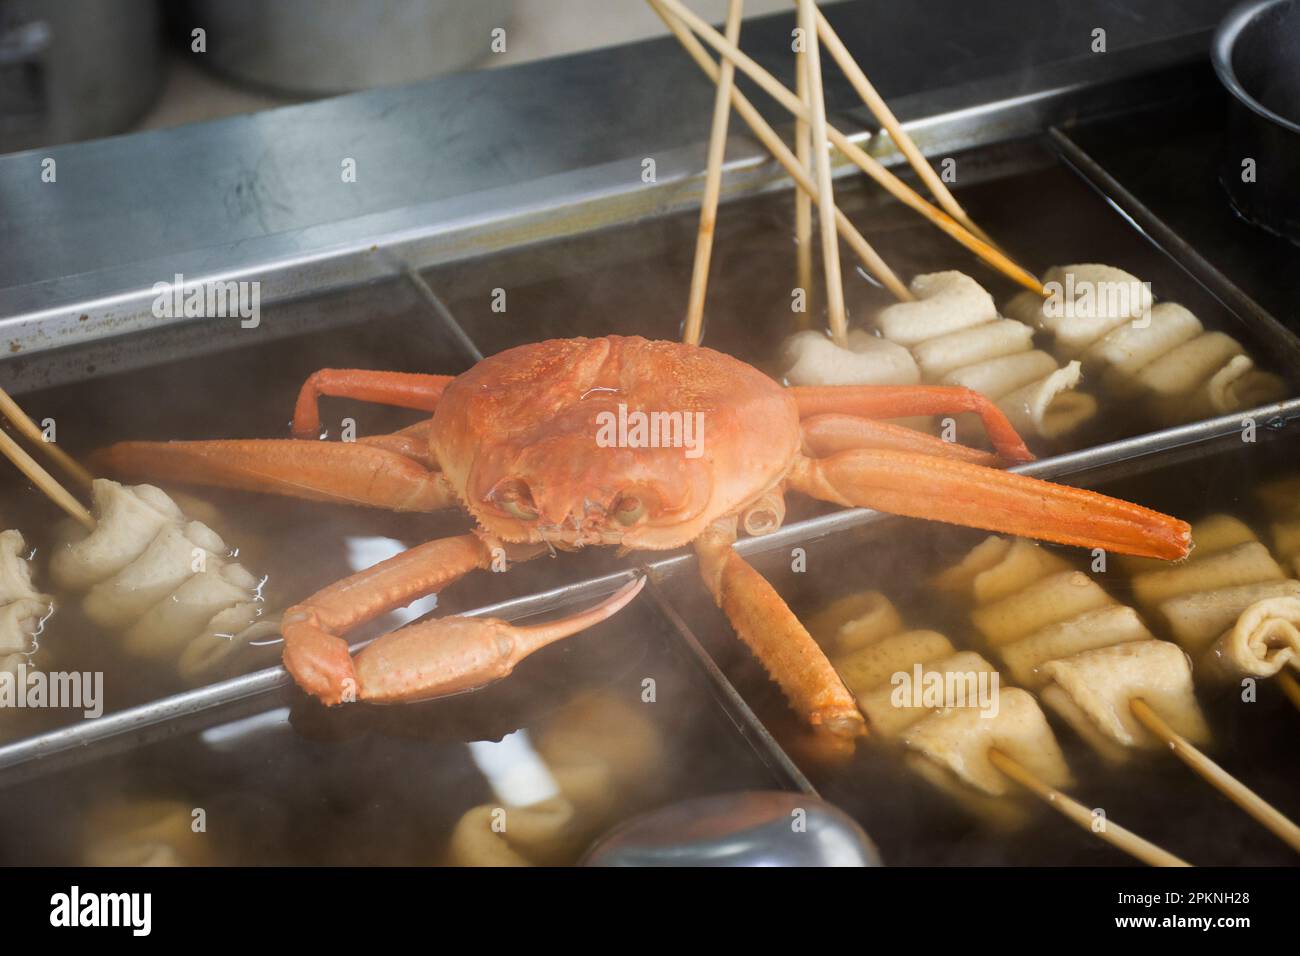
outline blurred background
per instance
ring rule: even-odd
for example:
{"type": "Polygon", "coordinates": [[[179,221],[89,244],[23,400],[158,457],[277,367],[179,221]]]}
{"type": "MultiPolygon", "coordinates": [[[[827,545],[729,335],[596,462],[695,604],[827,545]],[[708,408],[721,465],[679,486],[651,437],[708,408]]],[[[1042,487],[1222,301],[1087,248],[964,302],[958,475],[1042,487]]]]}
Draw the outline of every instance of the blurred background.
{"type": "MultiPolygon", "coordinates": [[[[110,0],[0,0],[0,153],[144,129],[164,128],[248,113],[340,93],[416,81],[444,73],[507,66],[665,35],[664,26],[645,3],[602,0],[370,0],[361,4],[350,0],[110,0]],[[492,30],[505,29],[504,51],[491,51],[492,30]],[[202,28],[204,51],[196,51],[194,30],[202,28]]],[[[747,19],[790,9],[789,0],[748,0],[747,19]]],[[[693,8],[712,21],[722,20],[727,0],[699,0],[693,8]]]]}

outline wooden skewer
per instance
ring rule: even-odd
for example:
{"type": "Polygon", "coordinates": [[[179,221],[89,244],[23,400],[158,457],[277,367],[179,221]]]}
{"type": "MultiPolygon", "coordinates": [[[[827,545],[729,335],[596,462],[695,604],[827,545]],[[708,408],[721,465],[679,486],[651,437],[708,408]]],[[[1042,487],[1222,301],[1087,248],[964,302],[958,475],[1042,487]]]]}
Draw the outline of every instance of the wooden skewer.
{"type": "MultiPolygon", "coordinates": [[[[717,86],[709,145],[704,194],[702,201],[692,277],[683,342],[690,345],[700,345],[704,307],[715,227],[730,110],[731,94],[734,83],[734,64],[724,61],[721,66],[717,86]]],[[[729,0],[725,37],[734,44],[738,41],[744,0],[729,0]]]]}
{"type": "MultiPolygon", "coordinates": [[[[752,104],[739,90],[732,87],[732,106],[801,190],[817,201],[818,195],[815,183],[794,155],[752,104]]],[[[875,251],[842,211],[836,209],[835,220],[840,233],[859,257],[868,271],[874,276],[900,301],[912,301],[914,297],[906,286],[875,251]]],[[[720,75],[718,64],[711,58],[702,45],[678,19],[661,7],[662,0],[646,0],[710,80],[716,83],[720,75]]]]}
{"type": "Polygon", "coordinates": [[[818,36],[858,94],[874,115],[943,209],[973,234],[991,245],[995,244],[970,218],[912,140],[852,56],[821,11],[816,10],[818,36]]]}
{"type": "MultiPolygon", "coordinates": [[[[810,325],[809,319],[812,309],[812,224],[810,195],[802,189],[795,189],[795,219],[797,280],[799,288],[803,290],[805,307],[800,325],[805,328],[810,325]]],[[[795,129],[795,155],[804,171],[811,171],[811,132],[808,122],[797,118],[795,129]]],[[[801,47],[796,54],[796,90],[802,102],[808,103],[808,83],[805,47],[801,47]]]]}
{"type": "Polygon", "coordinates": [[[1284,693],[1296,708],[1300,710],[1300,682],[1288,671],[1282,671],[1278,676],[1278,681],[1284,693]]]}
{"type": "Polygon", "coordinates": [[[38,425],[30,418],[4,389],[0,387],[0,412],[11,421],[20,433],[42,450],[81,485],[89,490],[94,479],[88,471],[53,443],[45,440],[44,434],[38,425]]]}
{"type": "Polygon", "coordinates": [[[833,340],[842,347],[847,347],[847,319],[845,309],[839,253],[839,241],[836,227],[834,202],[819,49],[812,0],[797,0],[799,23],[803,33],[808,99],[806,112],[811,113],[809,122],[818,192],[819,223],[829,323],[833,340]]]}
{"type": "Polygon", "coordinates": [[[1300,828],[1294,823],[1235,778],[1174,730],[1141,698],[1133,698],[1129,703],[1134,716],[1153,734],[1167,744],[1172,751],[1192,769],[1256,820],[1300,853],[1300,828]]]}
{"type": "Polygon", "coordinates": [[[0,429],[0,451],[30,480],[57,505],[86,527],[93,530],[97,524],[89,511],[61,485],[6,432],[0,429]]]}
{"type": "Polygon", "coordinates": [[[1107,820],[1104,830],[1093,829],[1093,815],[1090,810],[1059,790],[1044,782],[1021,764],[995,747],[988,752],[989,761],[1000,771],[1082,828],[1148,865],[1163,867],[1189,867],[1187,862],[1115,823],[1107,820]]]}
{"type": "MultiPolygon", "coordinates": [[[[827,124],[826,136],[850,160],[898,200],[922,215],[938,228],[1015,282],[1042,295],[1046,294],[1040,280],[987,242],[974,235],[951,216],[934,206],[835,128],[827,124]]],[[[735,45],[730,44],[707,23],[694,14],[678,0],[649,0],[652,4],[661,5],[684,23],[724,58],[732,60],[736,66],[796,117],[812,121],[812,117],[799,98],[735,45]]]]}

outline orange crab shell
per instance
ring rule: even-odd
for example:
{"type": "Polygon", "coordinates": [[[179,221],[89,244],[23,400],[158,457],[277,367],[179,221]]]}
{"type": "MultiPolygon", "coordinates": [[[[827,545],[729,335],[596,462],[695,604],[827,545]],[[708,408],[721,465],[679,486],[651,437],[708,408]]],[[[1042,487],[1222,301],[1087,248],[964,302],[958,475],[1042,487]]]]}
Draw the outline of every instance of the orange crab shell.
{"type": "Polygon", "coordinates": [[[781,386],[752,367],[715,350],[635,337],[612,336],[547,341],[519,346],[483,360],[448,385],[436,409],[430,434],[431,451],[457,494],[486,531],[506,541],[569,545],[620,543],[630,548],[669,549],[690,543],[714,520],[739,512],[784,479],[801,448],[797,405],[781,386]],[[617,421],[636,421],[635,413],[674,413],[698,429],[694,443],[679,442],[677,447],[628,447],[639,443],[630,428],[617,435],[617,421]],[[538,518],[527,521],[503,511],[497,497],[503,486],[523,482],[538,518]],[[621,495],[630,493],[650,503],[644,520],[626,529],[611,515],[621,495]],[[609,445],[611,435],[632,440],[609,445]]]}

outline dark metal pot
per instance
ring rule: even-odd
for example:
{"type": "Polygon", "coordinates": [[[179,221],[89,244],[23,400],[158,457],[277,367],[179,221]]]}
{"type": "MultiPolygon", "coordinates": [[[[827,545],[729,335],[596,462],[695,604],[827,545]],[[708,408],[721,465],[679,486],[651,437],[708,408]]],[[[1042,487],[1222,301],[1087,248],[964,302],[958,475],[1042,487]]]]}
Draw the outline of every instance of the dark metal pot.
{"type": "Polygon", "coordinates": [[[1230,96],[1226,152],[1221,179],[1236,210],[1247,220],[1300,243],[1300,0],[1253,0],[1235,8],[1217,30],[1212,51],[1213,66],[1230,96]],[[1253,160],[1253,182],[1248,177],[1247,160],[1253,160]]]}
{"type": "Polygon", "coordinates": [[[56,3],[37,0],[0,0],[0,153],[115,134],[128,128],[152,105],[161,87],[163,76],[158,10],[155,0],[120,0],[111,4],[95,0],[62,0],[56,3]]]}
{"type": "Polygon", "coordinates": [[[187,36],[192,26],[206,29],[208,62],[221,72],[257,87],[295,95],[320,96],[381,86],[408,83],[475,64],[489,57],[490,30],[507,25],[515,0],[334,0],[188,0],[182,20],[187,36]]]}

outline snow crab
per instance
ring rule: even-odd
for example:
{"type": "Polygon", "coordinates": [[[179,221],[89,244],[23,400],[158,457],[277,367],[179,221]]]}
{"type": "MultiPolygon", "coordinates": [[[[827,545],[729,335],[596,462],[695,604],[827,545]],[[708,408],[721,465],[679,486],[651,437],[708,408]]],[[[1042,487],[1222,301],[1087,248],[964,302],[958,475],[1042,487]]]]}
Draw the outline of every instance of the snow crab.
{"type": "Polygon", "coordinates": [[[415,700],[472,689],[508,675],[521,658],[611,616],[630,601],[644,583],[639,579],[587,611],[552,623],[524,627],[493,619],[450,617],[413,623],[377,639],[353,658],[345,637],[351,628],[445,587],[469,572],[543,553],[595,545],[659,551],[694,544],[703,580],[731,622],[804,721],[839,735],[857,735],[864,724],[855,702],[818,646],[769,583],[731,547],[740,532],[759,535],[780,527],[787,490],[827,501],[1069,544],[1168,559],[1183,557],[1190,546],[1187,523],[1125,501],[992,468],[1033,458],[1002,412],[976,392],[952,387],[784,387],[736,358],[702,347],[630,337],[548,340],[503,351],[456,377],[362,370],[320,370],[303,385],[295,410],[292,439],[118,443],[98,453],[100,466],[127,476],[213,485],[403,511],[462,506],[478,524],[472,532],[423,544],[324,589],[288,610],[283,618],[284,664],[300,685],[323,702],[415,700]],[[321,442],[318,399],[339,396],[426,411],[432,416],[399,432],[347,442],[321,442]],[[881,419],[964,412],[978,414],[994,452],[958,445],[881,419]]]}

